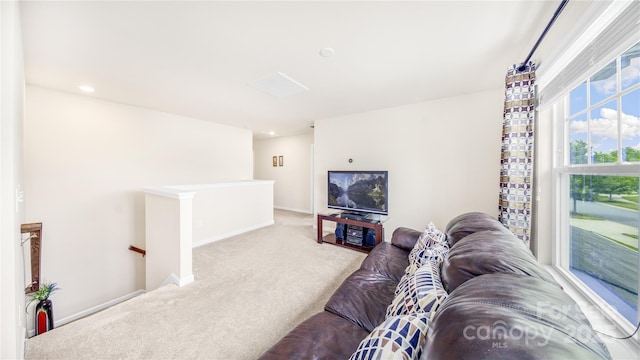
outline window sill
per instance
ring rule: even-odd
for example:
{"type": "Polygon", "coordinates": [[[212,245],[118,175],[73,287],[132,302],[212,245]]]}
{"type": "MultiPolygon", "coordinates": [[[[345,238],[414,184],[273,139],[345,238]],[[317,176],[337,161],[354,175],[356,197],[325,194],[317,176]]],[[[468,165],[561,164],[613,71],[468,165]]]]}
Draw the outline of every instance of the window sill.
{"type": "MultiPolygon", "coordinates": [[[[635,324],[633,327],[615,311],[605,304],[599,302],[591,297],[575,280],[573,275],[557,267],[546,265],[542,265],[546,270],[550,272],[562,287],[567,294],[576,301],[591,323],[592,327],[599,332],[618,337],[622,337],[627,336],[635,330],[635,324]]],[[[605,343],[613,359],[638,359],[638,354],[640,351],[640,336],[637,332],[634,337],[626,340],[615,339],[599,334],[600,339],[605,343]]]]}

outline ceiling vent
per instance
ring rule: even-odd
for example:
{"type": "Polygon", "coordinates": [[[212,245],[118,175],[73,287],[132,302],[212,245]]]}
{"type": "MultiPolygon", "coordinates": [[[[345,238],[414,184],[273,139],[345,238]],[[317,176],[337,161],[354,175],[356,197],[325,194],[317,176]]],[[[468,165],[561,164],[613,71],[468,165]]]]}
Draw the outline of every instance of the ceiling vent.
{"type": "Polygon", "coordinates": [[[290,96],[310,90],[308,88],[284,74],[280,72],[276,72],[249,83],[249,85],[268,94],[278,97],[285,97],[290,96]]]}

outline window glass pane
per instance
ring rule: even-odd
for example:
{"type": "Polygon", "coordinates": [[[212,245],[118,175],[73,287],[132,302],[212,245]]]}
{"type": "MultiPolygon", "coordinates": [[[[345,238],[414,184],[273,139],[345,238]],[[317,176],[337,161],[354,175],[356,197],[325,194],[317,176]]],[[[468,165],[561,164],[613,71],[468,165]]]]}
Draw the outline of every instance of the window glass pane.
{"type": "Polygon", "coordinates": [[[640,89],[636,90],[623,96],[621,107],[622,112],[621,117],[622,144],[623,154],[622,160],[629,162],[640,162],[640,89]]]}
{"type": "Polygon", "coordinates": [[[590,127],[592,158],[592,163],[609,163],[618,161],[618,124],[617,101],[614,100],[595,108],[591,112],[590,127]]]}
{"type": "Polygon", "coordinates": [[[588,160],[587,131],[588,133],[587,118],[586,114],[583,114],[575,118],[569,120],[569,144],[570,164],[587,164],[588,160]]]}
{"type": "Polygon", "coordinates": [[[640,42],[639,42],[621,56],[621,81],[622,91],[636,84],[640,83],[640,42]]]}
{"type": "Polygon", "coordinates": [[[587,107],[587,88],[586,81],[581,84],[571,91],[569,100],[570,102],[570,116],[575,114],[586,109],[587,107]]]}
{"type": "Polygon", "coordinates": [[[629,321],[635,325],[638,315],[638,195],[639,177],[575,175],[570,175],[570,245],[570,271],[629,321]]]}
{"type": "Polygon", "coordinates": [[[593,105],[615,94],[617,90],[616,65],[616,61],[614,60],[590,78],[590,105],[593,105]]]}

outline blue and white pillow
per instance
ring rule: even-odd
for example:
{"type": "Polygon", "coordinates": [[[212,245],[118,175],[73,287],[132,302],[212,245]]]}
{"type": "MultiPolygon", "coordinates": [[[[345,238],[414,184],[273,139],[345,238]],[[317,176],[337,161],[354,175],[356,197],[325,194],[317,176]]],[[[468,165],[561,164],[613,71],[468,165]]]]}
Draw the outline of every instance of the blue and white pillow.
{"type": "Polygon", "coordinates": [[[443,243],[437,243],[429,247],[413,251],[409,255],[409,260],[414,262],[425,263],[431,261],[443,260],[449,252],[449,245],[445,242],[443,243]]]}
{"type": "Polygon", "coordinates": [[[437,243],[446,242],[446,235],[433,224],[431,221],[425,228],[425,229],[420,236],[416,242],[414,249],[419,248],[417,249],[429,247],[437,243]]]}
{"type": "Polygon", "coordinates": [[[418,249],[414,248],[410,253],[408,257],[409,261],[409,265],[405,268],[405,275],[410,275],[412,274],[423,265],[433,262],[437,262],[438,263],[442,262],[447,255],[449,251],[449,247],[447,241],[441,243],[437,243],[429,247],[418,249]]]}
{"type": "Polygon", "coordinates": [[[440,261],[436,260],[427,263],[416,270],[414,274],[408,275],[405,274],[398,284],[395,291],[395,296],[391,304],[387,307],[386,318],[389,318],[393,316],[422,313],[428,314],[435,309],[436,305],[443,301],[448,295],[441,281],[439,267],[440,261]]]}
{"type": "Polygon", "coordinates": [[[419,359],[421,354],[422,346],[425,341],[428,328],[428,317],[423,314],[407,315],[395,316],[387,319],[373,330],[366,338],[361,341],[356,351],[350,358],[350,360],[370,359],[419,359]]]}
{"type": "Polygon", "coordinates": [[[405,270],[405,274],[410,275],[414,273],[420,266],[432,260],[444,259],[449,250],[448,244],[446,241],[446,235],[441,231],[431,222],[427,226],[416,242],[408,257],[409,259],[409,264],[405,270]]]}

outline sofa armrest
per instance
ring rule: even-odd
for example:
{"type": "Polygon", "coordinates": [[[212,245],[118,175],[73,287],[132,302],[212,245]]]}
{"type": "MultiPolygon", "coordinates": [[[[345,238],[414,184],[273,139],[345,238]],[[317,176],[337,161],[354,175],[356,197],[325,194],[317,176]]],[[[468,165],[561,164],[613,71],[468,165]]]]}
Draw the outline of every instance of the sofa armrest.
{"type": "Polygon", "coordinates": [[[413,249],[417,240],[422,232],[412,229],[404,227],[398,227],[393,233],[391,241],[392,244],[402,249],[409,251],[413,249]]]}

